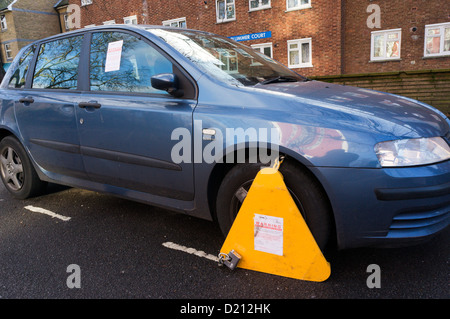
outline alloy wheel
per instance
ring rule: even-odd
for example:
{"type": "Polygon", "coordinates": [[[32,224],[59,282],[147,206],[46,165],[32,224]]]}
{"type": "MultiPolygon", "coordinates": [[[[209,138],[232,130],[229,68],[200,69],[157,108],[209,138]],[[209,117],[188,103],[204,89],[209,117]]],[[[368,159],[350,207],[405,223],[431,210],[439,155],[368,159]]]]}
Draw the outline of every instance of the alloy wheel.
{"type": "Polygon", "coordinates": [[[24,182],[24,175],[22,162],[16,151],[10,147],[6,147],[0,155],[0,164],[1,176],[5,183],[11,190],[16,191],[20,190],[23,186],[24,182]]]}

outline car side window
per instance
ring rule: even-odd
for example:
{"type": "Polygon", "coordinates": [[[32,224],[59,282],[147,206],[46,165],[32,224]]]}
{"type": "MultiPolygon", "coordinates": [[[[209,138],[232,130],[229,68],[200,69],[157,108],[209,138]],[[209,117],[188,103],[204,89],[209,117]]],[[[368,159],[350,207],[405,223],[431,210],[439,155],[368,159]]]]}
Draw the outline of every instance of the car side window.
{"type": "Polygon", "coordinates": [[[77,89],[78,71],[78,67],[79,63],[83,36],[76,36],[45,43],[40,46],[39,54],[37,60],[33,80],[32,88],[51,89],[77,89]]]}
{"type": "Polygon", "coordinates": [[[164,56],[148,43],[131,34],[120,32],[98,32],[93,34],[91,46],[90,59],[90,87],[91,91],[103,91],[126,92],[168,94],[166,91],[158,90],[151,86],[151,76],[163,73],[173,73],[173,64],[164,56]]]}
{"type": "Polygon", "coordinates": [[[16,69],[14,71],[13,75],[12,75],[8,85],[9,88],[22,88],[25,86],[26,76],[28,72],[33,55],[35,47],[33,46],[27,49],[26,49],[22,55],[19,59],[16,69]]]}

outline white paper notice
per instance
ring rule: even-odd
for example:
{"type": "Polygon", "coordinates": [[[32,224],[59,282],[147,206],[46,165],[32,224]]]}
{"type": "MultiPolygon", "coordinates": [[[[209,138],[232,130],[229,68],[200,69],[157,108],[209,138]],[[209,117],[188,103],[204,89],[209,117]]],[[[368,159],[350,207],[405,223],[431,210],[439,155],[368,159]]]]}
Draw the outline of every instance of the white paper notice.
{"type": "Polygon", "coordinates": [[[108,48],[107,53],[105,67],[105,72],[117,71],[120,70],[121,56],[122,54],[123,40],[119,40],[121,41],[112,42],[108,44],[108,48]]]}
{"type": "Polygon", "coordinates": [[[260,251],[282,256],[283,254],[283,218],[263,215],[255,214],[254,221],[254,249],[260,251]]]}

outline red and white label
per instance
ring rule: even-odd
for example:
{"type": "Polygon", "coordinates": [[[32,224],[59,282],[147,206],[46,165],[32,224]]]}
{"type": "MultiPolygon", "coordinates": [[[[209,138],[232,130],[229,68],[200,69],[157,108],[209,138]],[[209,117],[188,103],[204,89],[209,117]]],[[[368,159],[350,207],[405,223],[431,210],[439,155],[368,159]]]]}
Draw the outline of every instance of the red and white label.
{"type": "Polygon", "coordinates": [[[255,214],[254,219],[254,249],[260,251],[269,253],[281,256],[283,255],[283,233],[284,229],[283,224],[283,218],[270,216],[265,215],[255,214]]]}

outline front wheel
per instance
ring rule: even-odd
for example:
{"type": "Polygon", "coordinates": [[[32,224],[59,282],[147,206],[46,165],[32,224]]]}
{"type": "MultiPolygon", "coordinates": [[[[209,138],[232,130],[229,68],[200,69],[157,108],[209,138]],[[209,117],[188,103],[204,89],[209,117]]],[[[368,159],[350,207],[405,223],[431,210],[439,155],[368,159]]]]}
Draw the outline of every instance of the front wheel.
{"type": "Polygon", "coordinates": [[[38,194],[45,187],[46,183],[40,180],[30,160],[27,155],[25,150],[18,140],[14,137],[8,136],[1,140],[0,145],[0,172],[1,178],[7,190],[15,197],[19,199],[24,199],[38,194]]]}
{"type": "MultiPolygon", "coordinates": [[[[316,180],[307,172],[291,161],[287,159],[280,165],[280,171],[283,175],[285,184],[314,237],[320,249],[324,250],[328,248],[331,243],[333,232],[332,212],[326,196],[323,190],[316,180]]],[[[222,232],[226,237],[248,192],[254,179],[261,168],[261,163],[245,164],[238,164],[231,169],[225,177],[219,189],[216,204],[217,221],[222,232]]]]}

